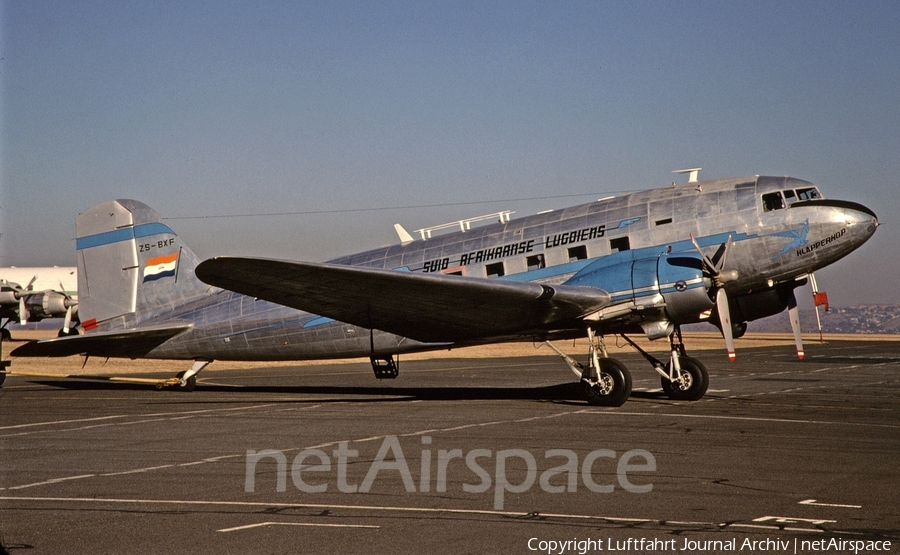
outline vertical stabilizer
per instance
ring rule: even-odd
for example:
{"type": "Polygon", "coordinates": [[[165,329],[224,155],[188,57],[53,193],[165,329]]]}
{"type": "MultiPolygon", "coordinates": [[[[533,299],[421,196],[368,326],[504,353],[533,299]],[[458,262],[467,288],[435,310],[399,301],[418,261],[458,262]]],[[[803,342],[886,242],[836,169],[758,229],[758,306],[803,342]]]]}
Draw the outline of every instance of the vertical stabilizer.
{"type": "Polygon", "coordinates": [[[124,328],[171,311],[181,304],[204,294],[209,287],[197,280],[193,272],[198,260],[154,210],[142,203],[132,200],[115,200],[98,204],[79,215],[76,220],[76,241],[78,272],[79,312],[85,331],[100,327],[107,329],[124,328]]]}

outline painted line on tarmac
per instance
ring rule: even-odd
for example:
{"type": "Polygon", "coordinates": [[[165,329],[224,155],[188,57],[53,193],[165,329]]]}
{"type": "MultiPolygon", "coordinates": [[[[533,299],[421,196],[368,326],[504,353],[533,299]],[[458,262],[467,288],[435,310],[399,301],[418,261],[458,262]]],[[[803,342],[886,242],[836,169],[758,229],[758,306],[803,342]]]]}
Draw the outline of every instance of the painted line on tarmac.
{"type": "Polygon", "coordinates": [[[166,468],[170,468],[176,465],[172,464],[167,464],[158,466],[141,468],[125,471],[114,472],[99,474],[100,477],[118,476],[132,474],[143,473],[166,468]]]}
{"type": "MultiPolygon", "coordinates": [[[[447,514],[495,517],[511,517],[526,522],[541,518],[550,519],[605,522],[613,524],[634,525],[681,526],[688,524],[701,528],[720,530],[735,528],[745,528],[814,533],[825,533],[823,529],[770,526],[766,525],[735,523],[694,522],[688,523],[655,519],[618,517],[598,515],[558,513],[503,511],[483,509],[463,509],[424,507],[296,503],[233,501],[159,499],[88,498],[0,496],[0,501],[13,502],[18,501],[64,503],[122,505],[211,506],[242,507],[252,509],[267,508],[362,511],[434,514],[447,514]]],[[[260,526],[266,523],[220,530],[227,531],[260,526]]]]}
{"type": "Polygon", "coordinates": [[[0,435],[0,437],[10,437],[42,433],[63,432],[68,432],[107,426],[116,426],[167,420],[183,419],[213,413],[218,413],[244,411],[279,406],[274,403],[237,407],[174,412],[143,414],[117,415],[80,419],[49,421],[0,427],[0,430],[9,430],[47,426],[55,426],[80,423],[87,423],[117,420],[117,422],[109,422],[101,424],[94,424],[78,427],[35,430],[4,435],[0,435]],[[128,422],[121,422],[121,419],[136,418],[141,419],[128,422]]]}
{"type": "Polygon", "coordinates": [[[712,415],[706,415],[675,413],[629,412],[605,409],[584,409],[577,412],[610,416],[639,416],[685,418],[736,421],[763,422],[795,424],[806,424],[836,426],[838,425],[896,429],[900,428],[900,424],[882,424],[839,421],[829,421],[798,419],[770,418],[712,415]]]}
{"type": "Polygon", "coordinates": [[[55,484],[67,481],[88,478],[96,476],[95,474],[84,474],[86,475],[81,475],[66,477],[52,479],[40,482],[4,488],[0,488],[0,490],[4,489],[11,490],[16,490],[39,486],[55,484]]]}
{"type": "Polygon", "coordinates": [[[314,523],[290,522],[264,522],[253,524],[240,526],[216,530],[219,532],[230,532],[272,526],[290,526],[313,527],[348,528],[365,529],[379,529],[382,527],[375,525],[348,524],[314,523]]]}

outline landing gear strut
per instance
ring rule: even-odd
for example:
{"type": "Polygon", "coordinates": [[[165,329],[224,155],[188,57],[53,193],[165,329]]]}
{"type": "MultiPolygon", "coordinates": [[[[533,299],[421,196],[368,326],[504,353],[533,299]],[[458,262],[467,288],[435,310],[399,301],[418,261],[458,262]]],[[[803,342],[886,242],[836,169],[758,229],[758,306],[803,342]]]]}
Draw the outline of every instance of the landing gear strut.
{"type": "Polygon", "coordinates": [[[671,350],[670,361],[665,364],[642,349],[628,337],[623,334],[623,338],[653,365],[654,369],[660,374],[662,389],[670,399],[691,401],[698,400],[704,396],[708,388],[708,372],[704,365],[697,359],[687,356],[682,340],[680,327],[676,327],[674,332],[669,336],[671,350]]]}
{"type": "MultiPolygon", "coordinates": [[[[211,360],[196,360],[189,370],[178,373],[172,382],[171,387],[176,390],[186,392],[190,392],[194,390],[196,386],[196,375],[213,361],[211,360]]],[[[158,387],[159,389],[166,385],[161,383],[158,387]]]]}
{"type": "Polygon", "coordinates": [[[618,407],[625,403],[630,395],[632,387],[632,379],[629,371],[621,362],[609,357],[601,338],[595,335],[592,329],[588,327],[588,336],[590,344],[590,359],[587,367],[574,360],[548,341],[546,343],[561,356],[572,371],[580,378],[582,390],[589,404],[596,406],[607,406],[618,407]]]}

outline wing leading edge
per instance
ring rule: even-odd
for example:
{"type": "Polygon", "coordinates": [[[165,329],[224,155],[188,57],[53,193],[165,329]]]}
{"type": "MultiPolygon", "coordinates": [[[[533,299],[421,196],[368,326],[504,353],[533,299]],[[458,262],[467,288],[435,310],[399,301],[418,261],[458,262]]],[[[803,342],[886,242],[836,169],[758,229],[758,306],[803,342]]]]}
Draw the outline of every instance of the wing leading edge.
{"type": "Polygon", "coordinates": [[[220,257],[203,261],[196,269],[197,277],[208,284],[362,327],[380,330],[425,342],[457,342],[540,332],[573,325],[582,317],[608,305],[611,299],[606,291],[592,287],[570,286],[548,286],[535,283],[418,273],[321,263],[294,262],[254,258],[220,257]]]}

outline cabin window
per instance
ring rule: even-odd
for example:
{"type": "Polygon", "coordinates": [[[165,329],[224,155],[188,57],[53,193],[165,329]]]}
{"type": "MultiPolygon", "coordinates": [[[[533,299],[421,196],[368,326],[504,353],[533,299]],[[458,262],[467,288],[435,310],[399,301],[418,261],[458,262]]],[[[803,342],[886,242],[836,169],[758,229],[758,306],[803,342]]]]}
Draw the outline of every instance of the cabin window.
{"type": "Polygon", "coordinates": [[[630,244],[629,237],[623,237],[610,240],[610,248],[613,253],[626,251],[630,249],[630,244]]]}
{"type": "Polygon", "coordinates": [[[505,271],[503,262],[496,263],[490,264],[485,265],[487,277],[491,278],[500,277],[505,275],[505,271]]]}
{"type": "Polygon", "coordinates": [[[673,220],[672,218],[668,218],[664,219],[655,221],[655,225],[658,226],[669,224],[671,224],[673,220]]]}
{"type": "Polygon", "coordinates": [[[581,246],[573,247],[568,249],[568,258],[570,262],[587,259],[587,251],[586,246],[582,245],[581,246]]]}
{"type": "Polygon", "coordinates": [[[542,269],[546,267],[545,259],[543,254],[536,254],[538,255],[528,256],[526,259],[527,270],[530,271],[535,270],[542,269]]]}
{"type": "Polygon", "coordinates": [[[785,192],[784,190],[784,195],[786,202],[788,205],[792,204],[797,201],[797,199],[794,191],[792,190],[786,190],[785,192]]]}
{"type": "Polygon", "coordinates": [[[781,192],[766,193],[762,197],[763,207],[766,212],[772,211],[785,208],[784,201],[781,192]]]}

